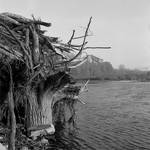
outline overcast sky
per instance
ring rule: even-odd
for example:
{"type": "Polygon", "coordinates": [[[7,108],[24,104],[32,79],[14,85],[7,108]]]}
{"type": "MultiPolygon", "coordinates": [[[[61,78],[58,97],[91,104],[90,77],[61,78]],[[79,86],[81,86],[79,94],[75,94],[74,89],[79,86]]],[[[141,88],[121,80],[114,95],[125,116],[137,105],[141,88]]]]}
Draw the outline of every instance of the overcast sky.
{"type": "Polygon", "coordinates": [[[110,50],[89,50],[88,52],[93,54],[105,60],[106,61],[110,61],[114,67],[118,67],[120,64],[124,64],[127,68],[141,68],[150,67],[150,0],[0,0],[0,12],[10,12],[20,14],[27,17],[31,17],[33,13],[35,17],[40,18],[45,21],[51,22],[52,26],[49,30],[49,36],[59,36],[60,38],[65,40],[70,37],[73,29],[75,29],[78,31],[82,31],[87,24],[91,15],[93,17],[92,22],[90,29],[93,33],[93,36],[88,38],[90,46],[110,46],[113,48],[110,50]]]}

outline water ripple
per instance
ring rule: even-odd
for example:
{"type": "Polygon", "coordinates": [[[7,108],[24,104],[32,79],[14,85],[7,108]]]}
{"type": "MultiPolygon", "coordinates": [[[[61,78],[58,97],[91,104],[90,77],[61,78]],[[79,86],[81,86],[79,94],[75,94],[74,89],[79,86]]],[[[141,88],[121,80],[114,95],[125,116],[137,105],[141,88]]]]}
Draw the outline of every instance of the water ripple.
{"type": "Polygon", "coordinates": [[[59,145],[61,146],[57,146],[58,150],[110,150],[150,150],[150,89],[150,83],[122,82],[108,82],[106,83],[101,83],[94,85],[95,84],[89,86],[89,92],[83,96],[86,101],[86,105],[79,105],[77,112],[77,129],[75,130],[76,134],[72,134],[65,136],[60,139],[62,135],[57,139],[54,146],[59,145]]]}

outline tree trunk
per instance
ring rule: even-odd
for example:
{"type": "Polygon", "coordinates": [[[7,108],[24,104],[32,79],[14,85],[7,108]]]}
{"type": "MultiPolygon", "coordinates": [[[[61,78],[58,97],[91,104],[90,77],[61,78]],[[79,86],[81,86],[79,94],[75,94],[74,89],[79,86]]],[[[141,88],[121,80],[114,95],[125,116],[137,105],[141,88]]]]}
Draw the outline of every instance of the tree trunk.
{"type": "Polygon", "coordinates": [[[29,92],[28,90],[29,105],[27,107],[28,112],[27,110],[28,115],[27,120],[27,127],[30,128],[35,126],[50,125],[52,124],[52,111],[51,107],[52,99],[52,94],[48,92],[45,93],[42,98],[41,106],[38,105],[37,100],[37,95],[35,91],[34,90],[30,90],[29,92]]]}

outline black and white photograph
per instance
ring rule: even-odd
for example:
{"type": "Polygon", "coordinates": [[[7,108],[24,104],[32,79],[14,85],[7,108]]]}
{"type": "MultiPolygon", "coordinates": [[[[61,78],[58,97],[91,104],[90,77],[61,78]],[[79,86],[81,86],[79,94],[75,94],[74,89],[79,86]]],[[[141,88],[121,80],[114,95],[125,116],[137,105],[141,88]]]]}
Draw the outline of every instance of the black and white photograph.
{"type": "Polygon", "coordinates": [[[150,150],[150,0],[47,0],[0,0],[0,150],[150,150]]]}

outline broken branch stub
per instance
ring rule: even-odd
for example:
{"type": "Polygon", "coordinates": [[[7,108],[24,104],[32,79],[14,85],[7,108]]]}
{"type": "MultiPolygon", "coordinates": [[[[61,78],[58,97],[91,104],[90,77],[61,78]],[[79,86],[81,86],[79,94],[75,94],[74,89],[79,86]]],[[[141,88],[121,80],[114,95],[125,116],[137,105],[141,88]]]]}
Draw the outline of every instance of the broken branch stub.
{"type": "Polygon", "coordinates": [[[33,40],[33,55],[34,65],[37,65],[39,62],[40,53],[39,46],[39,38],[37,33],[35,29],[36,28],[32,28],[33,40]]]}

